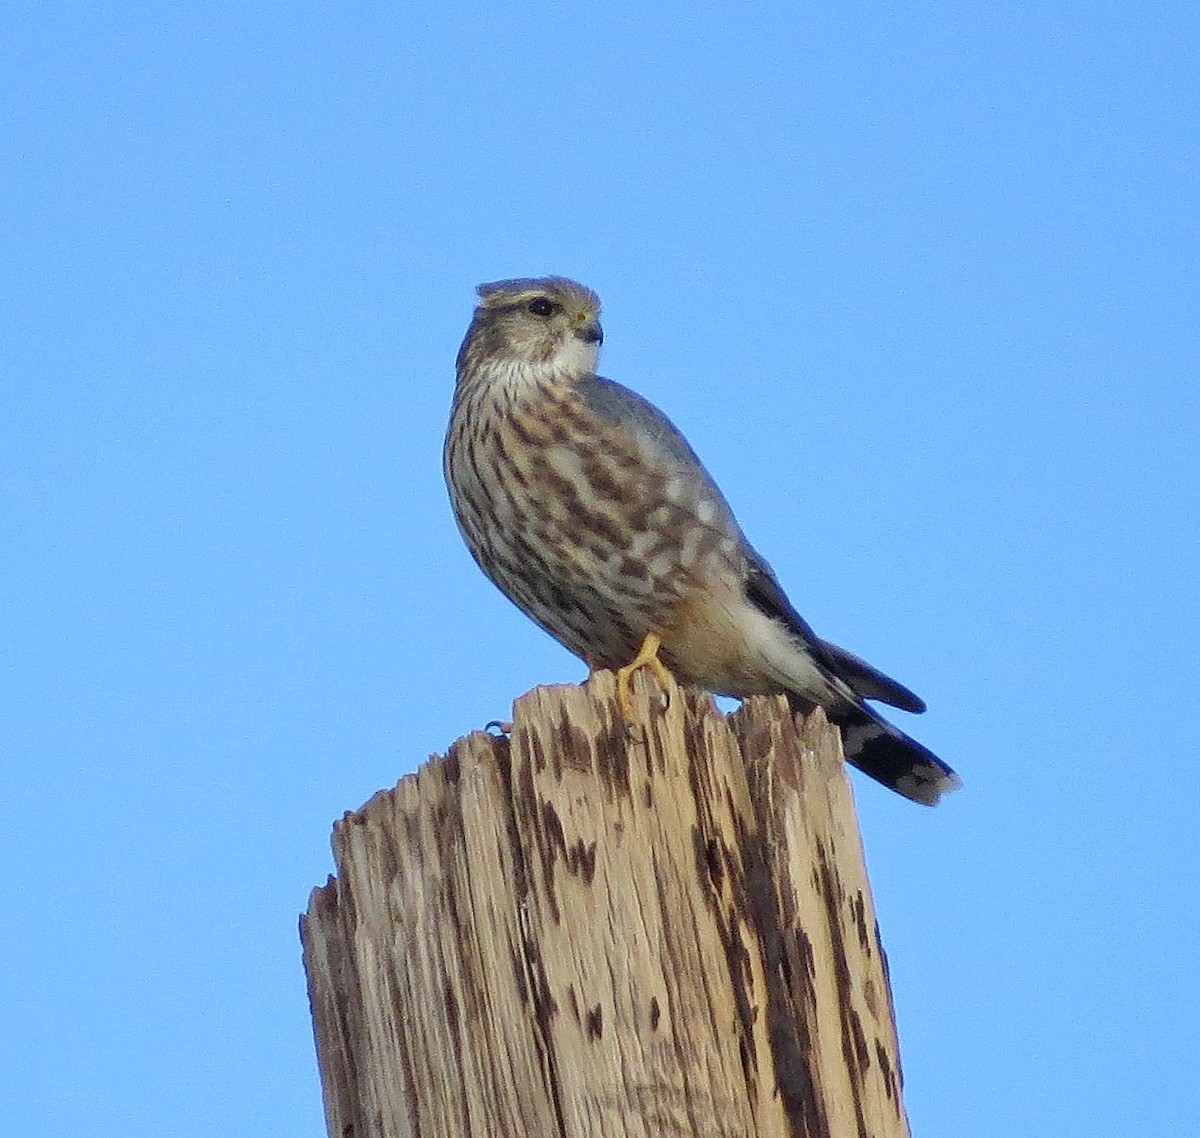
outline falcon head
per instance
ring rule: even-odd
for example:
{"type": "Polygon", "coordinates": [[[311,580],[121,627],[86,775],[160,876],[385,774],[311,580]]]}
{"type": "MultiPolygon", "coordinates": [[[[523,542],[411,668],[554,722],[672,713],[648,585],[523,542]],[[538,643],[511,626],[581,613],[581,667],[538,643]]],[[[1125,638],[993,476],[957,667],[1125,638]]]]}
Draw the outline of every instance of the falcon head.
{"type": "Polygon", "coordinates": [[[579,283],[560,277],[503,280],[478,286],[480,301],[458,357],[459,372],[489,362],[544,368],[563,378],[577,378],[594,373],[603,336],[599,321],[600,301],[596,294],[579,283]]]}

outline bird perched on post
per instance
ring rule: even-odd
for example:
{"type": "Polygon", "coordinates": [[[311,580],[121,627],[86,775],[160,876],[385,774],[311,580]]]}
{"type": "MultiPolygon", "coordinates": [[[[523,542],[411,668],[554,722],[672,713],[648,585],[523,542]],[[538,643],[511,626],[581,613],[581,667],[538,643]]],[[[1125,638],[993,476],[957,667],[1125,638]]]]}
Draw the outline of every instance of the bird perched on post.
{"type": "Polygon", "coordinates": [[[767,562],[749,544],[724,497],[685,439],[661,411],[632,391],[595,373],[602,336],[599,299],[590,289],[562,277],[506,280],[479,286],[480,300],[457,358],[457,386],[445,445],[444,469],[456,518],[470,551],[487,576],[532,619],[594,669],[616,669],[621,707],[630,716],[629,677],[642,666],[721,695],[787,694],[794,708],[807,712],[819,705],[841,729],[846,760],[878,781],[916,802],[931,805],[961,782],[948,765],[871,710],[865,700],[879,700],[913,713],[926,707],[916,695],[851,653],[819,638],[795,610],[767,562]]]}

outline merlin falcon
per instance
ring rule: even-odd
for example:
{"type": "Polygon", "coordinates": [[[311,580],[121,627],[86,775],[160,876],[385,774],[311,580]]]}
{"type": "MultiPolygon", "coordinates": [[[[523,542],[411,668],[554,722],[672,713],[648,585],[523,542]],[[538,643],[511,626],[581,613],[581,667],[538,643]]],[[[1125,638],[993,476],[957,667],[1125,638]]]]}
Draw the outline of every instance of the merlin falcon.
{"type": "Polygon", "coordinates": [[[722,493],[682,435],[661,411],[633,391],[596,373],[602,336],[599,298],[590,289],[564,277],[504,280],[479,286],[479,303],[457,358],[457,383],[444,452],[444,470],[459,529],[480,568],[522,611],[593,669],[616,670],[621,707],[630,715],[629,677],[642,666],[720,695],[786,694],[793,708],[806,714],[819,705],[842,732],[845,758],[866,774],[913,801],[931,806],[961,782],[942,760],[878,715],[865,701],[874,699],[912,713],[926,709],[922,699],[857,656],[818,637],[793,606],[767,562],[749,544],[722,493]]]}

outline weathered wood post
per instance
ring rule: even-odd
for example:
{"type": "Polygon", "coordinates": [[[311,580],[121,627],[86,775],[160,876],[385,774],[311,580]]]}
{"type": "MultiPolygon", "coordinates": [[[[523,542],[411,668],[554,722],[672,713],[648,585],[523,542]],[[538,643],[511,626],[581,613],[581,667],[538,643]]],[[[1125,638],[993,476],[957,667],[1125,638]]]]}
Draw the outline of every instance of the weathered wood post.
{"type": "Polygon", "coordinates": [[[640,723],[629,733],[618,716],[612,675],[600,673],[584,687],[539,688],[517,701],[510,739],[475,732],[337,824],[333,837],[338,875],[313,893],[301,929],[331,1138],[499,1138],[503,1136],[817,1136],[891,1138],[908,1135],[890,990],[838,735],[819,713],[797,726],[782,699],[753,699],[726,719],[707,696],[672,688],[665,713],[656,683],[640,674],[634,685],[640,723]]]}

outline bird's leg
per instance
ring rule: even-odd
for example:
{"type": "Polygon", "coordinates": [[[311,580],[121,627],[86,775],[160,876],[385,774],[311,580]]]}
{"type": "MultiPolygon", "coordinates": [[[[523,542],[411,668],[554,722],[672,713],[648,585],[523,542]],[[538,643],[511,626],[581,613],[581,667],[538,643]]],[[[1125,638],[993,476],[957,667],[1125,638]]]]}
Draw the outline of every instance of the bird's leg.
{"type": "Polygon", "coordinates": [[[631,680],[634,673],[645,666],[651,669],[668,698],[669,688],[672,681],[671,673],[659,658],[658,653],[661,646],[661,640],[658,634],[651,632],[645,638],[635,658],[627,665],[619,669],[616,674],[618,702],[623,716],[627,722],[634,718],[631,690],[631,680]]]}

